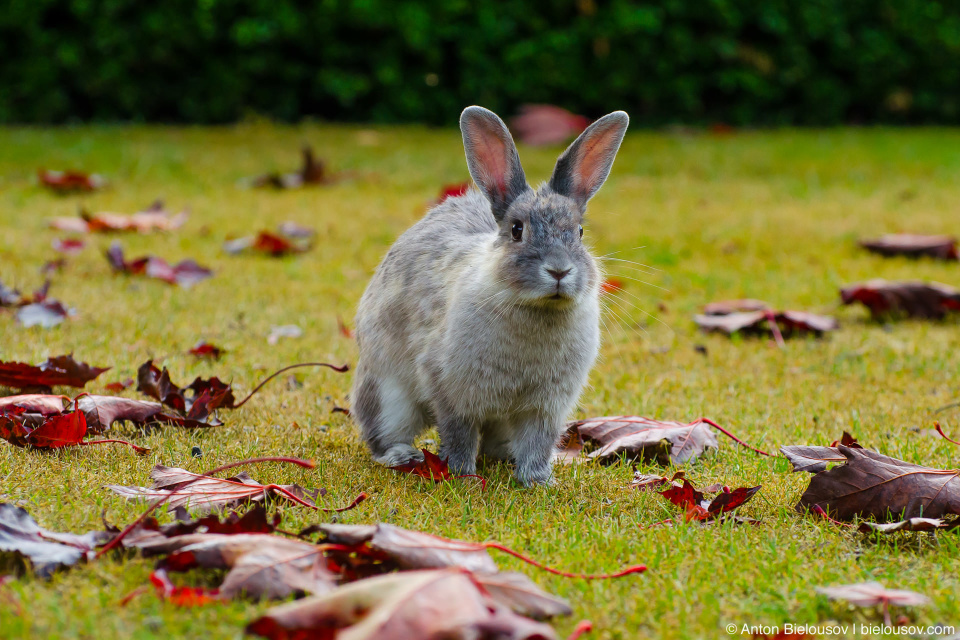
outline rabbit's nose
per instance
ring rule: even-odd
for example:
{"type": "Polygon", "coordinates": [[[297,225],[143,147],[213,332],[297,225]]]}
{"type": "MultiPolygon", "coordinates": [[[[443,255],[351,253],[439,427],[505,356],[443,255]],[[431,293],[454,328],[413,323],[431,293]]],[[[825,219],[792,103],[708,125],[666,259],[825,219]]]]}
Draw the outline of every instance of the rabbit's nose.
{"type": "Polygon", "coordinates": [[[555,269],[547,268],[547,272],[559,282],[566,276],[571,272],[571,267],[564,270],[555,269]]]}

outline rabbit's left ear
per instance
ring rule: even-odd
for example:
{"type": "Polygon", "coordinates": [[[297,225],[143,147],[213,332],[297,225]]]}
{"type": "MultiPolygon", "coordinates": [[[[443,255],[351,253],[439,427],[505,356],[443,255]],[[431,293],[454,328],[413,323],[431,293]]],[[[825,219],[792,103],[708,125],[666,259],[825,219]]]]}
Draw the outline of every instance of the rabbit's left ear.
{"type": "Polygon", "coordinates": [[[478,106],[470,106],[461,113],[460,123],[468,168],[473,179],[491,204],[492,211],[497,221],[501,221],[511,203],[529,188],[526,181],[515,144],[505,124],[495,113],[478,106]]]}
{"type": "Polygon", "coordinates": [[[629,123],[628,114],[622,111],[616,111],[601,118],[589,126],[559,157],[549,185],[554,192],[572,198],[579,206],[581,210],[585,209],[587,201],[597,192],[607,178],[629,123]]]}

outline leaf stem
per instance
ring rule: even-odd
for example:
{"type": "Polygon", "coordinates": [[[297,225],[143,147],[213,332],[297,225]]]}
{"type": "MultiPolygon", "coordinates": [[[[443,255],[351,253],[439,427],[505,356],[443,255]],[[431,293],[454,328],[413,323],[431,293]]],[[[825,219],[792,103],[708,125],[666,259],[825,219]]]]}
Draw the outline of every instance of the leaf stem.
{"type": "Polygon", "coordinates": [[[81,446],[109,443],[116,443],[125,444],[133,448],[138,455],[146,455],[150,453],[151,449],[139,446],[124,440],[114,439],[102,439],[104,440],[86,441],[81,441],[77,444],[81,446]]]}
{"type": "Polygon", "coordinates": [[[283,373],[292,369],[313,366],[320,366],[327,367],[341,373],[349,370],[349,365],[347,364],[340,366],[333,365],[328,363],[314,362],[310,363],[303,363],[291,365],[283,368],[273,373],[261,382],[242,400],[238,403],[235,403],[232,408],[236,409],[243,405],[266,384],[275,377],[283,373]]]}
{"type": "Polygon", "coordinates": [[[510,548],[495,542],[479,543],[480,547],[488,549],[496,549],[513,556],[525,562],[550,573],[569,578],[575,578],[589,580],[617,578],[632,574],[642,573],[648,569],[645,565],[634,565],[617,572],[609,574],[584,574],[567,572],[544,565],[510,548]]]}
{"type": "Polygon", "coordinates": [[[960,442],[952,439],[945,434],[939,422],[935,421],[934,423],[936,431],[946,440],[956,445],[960,445],[960,442]]]}
{"type": "Polygon", "coordinates": [[[757,453],[765,456],[772,457],[772,454],[753,447],[747,444],[710,419],[701,417],[696,420],[691,424],[700,423],[705,423],[715,428],[725,435],[741,445],[757,453]]]}

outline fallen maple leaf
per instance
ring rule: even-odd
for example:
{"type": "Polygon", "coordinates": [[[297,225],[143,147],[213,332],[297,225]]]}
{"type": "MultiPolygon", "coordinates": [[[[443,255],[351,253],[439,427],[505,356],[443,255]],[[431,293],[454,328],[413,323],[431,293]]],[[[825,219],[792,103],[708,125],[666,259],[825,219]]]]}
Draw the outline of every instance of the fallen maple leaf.
{"type": "Polygon", "coordinates": [[[380,573],[396,570],[407,570],[457,567],[476,572],[494,573],[499,570],[484,546],[465,541],[444,538],[383,523],[373,525],[319,524],[318,529],[324,536],[324,542],[341,547],[330,547],[329,554],[341,574],[345,572],[348,579],[356,578],[356,572],[365,565],[376,564],[372,571],[368,565],[366,575],[373,572],[380,573]]]}
{"type": "MultiPolygon", "coordinates": [[[[78,217],[62,217],[53,219],[50,224],[52,228],[60,230],[79,233],[98,232],[132,232],[147,233],[153,231],[171,231],[180,228],[187,219],[189,213],[185,210],[174,216],[164,209],[164,204],[162,200],[157,200],[144,210],[130,215],[106,212],[90,214],[81,209],[78,217]]],[[[72,242],[83,242],[76,240],[72,242]]]]}
{"type": "Polygon", "coordinates": [[[158,569],[152,572],[149,579],[154,586],[159,597],[177,606],[185,607],[200,606],[220,601],[221,597],[219,589],[208,589],[201,587],[176,586],[170,581],[166,571],[162,569],[158,569]]]}
{"type": "Polygon", "coordinates": [[[47,300],[22,306],[16,311],[15,316],[18,323],[25,327],[40,326],[44,328],[49,328],[57,325],[70,316],[74,315],[74,311],[56,300],[47,300]]]}
{"type": "Polygon", "coordinates": [[[484,489],[486,485],[486,480],[480,476],[475,474],[459,475],[453,475],[449,470],[447,462],[426,449],[422,449],[423,460],[418,462],[412,462],[402,465],[395,466],[389,468],[400,472],[418,476],[438,483],[447,481],[458,478],[477,478],[481,480],[484,489]]]}
{"type": "Polygon", "coordinates": [[[138,446],[126,441],[113,439],[97,440],[93,441],[85,439],[89,432],[85,413],[80,407],[80,396],[73,401],[74,410],[65,412],[61,410],[57,412],[50,412],[51,404],[48,396],[27,395],[3,398],[0,404],[0,437],[18,447],[31,447],[39,449],[55,449],[67,447],[111,443],[125,444],[141,455],[149,453],[149,449],[138,446]]]}
{"type": "Polygon", "coordinates": [[[304,226],[292,221],[286,221],[277,226],[278,233],[289,238],[298,238],[303,239],[312,238],[317,234],[314,228],[304,226]]]}
{"type": "Polygon", "coordinates": [[[328,172],[324,162],[316,158],[311,147],[305,144],[301,151],[303,159],[302,167],[298,172],[285,174],[271,173],[258,176],[249,180],[249,185],[255,187],[271,187],[279,189],[288,189],[297,188],[308,185],[330,184],[337,181],[339,177],[328,172]]]}
{"type": "Polygon", "coordinates": [[[571,578],[590,579],[609,579],[644,572],[647,568],[640,564],[612,574],[581,574],[571,573],[545,566],[518,552],[496,542],[474,543],[450,539],[380,523],[375,525],[319,524],[316,529],[324,534],[329,556],[333,561],[337,571],[349,579],[399,569],[405,570],[431,568],[456,567],[476,572],[494,572],[498,569],[486,550],[496,549],[553,574],[571,578]]]}
{"type": "Polygon", "coordinates": [[[781,452],[791,463],[794,472],[801,472],[818,473],[825,470],[828,464],[846,461],[846,457],[834,446],[820,446],[790,445],[781,447],[781,452]]]}
{"type": "Polygon", "coordinates": [[[119,243],[113,243],[106,253],[107,260],[116,272],[134,275],[144,275],[148,277],[162,280],[170,284],[175,284],[187,289],[205,279],[212,277],[213,271],[196,263],[192,260],[184,260],[172,266],[163,259],[152,256],[145,256],[128,262],[124,257],[122,248],[119,243]]]}
{"type": "Polygon", "coordinates": [[[432,204],[433,207],[441,204],[449,198],[455,198],[466,194],[470,187],[470,182],[463,182],[461,183],[448,184],[442,186],[438,197],[432,204]]]}
{"type": "Polygon", "coordinates": [[[891,234],[887,234],[876,239],[859,241],[860,246],[870,251],[886,256],[892,256],[901,255],[911,257],[927,256],[945,260],[956,260],[960,259],[958,252],[956,238],[944,235],[891,234]]]}
{"type": "Polygon", "coordinates": [[[204,514],[216,509],[236,506],[249,501],[264,501],[267,496],[284,498],[291,502],[318,510],[315,500],[326,491],[304,489],[298,485],[261,485],[244,472],[226,479],[192,473],[182,469],[156,465],[150,474],[153,484],[151,488],[110,485],[104,486],[127,499],[165,499],[170,512],[181,506],[196,509],[204,514]]]}
{"type": "Polygon", "coordinates": [[[273,608],[247,626],[246,632],[271,639],[351,637],[355,639],[390,640],[461,638],[492,640],[507,638],[514,640],[555,640],[556,636],[550,626],[520,616],[498,601],[497,596],[484,588],[470,572],[457,569],[407,572],[368,579],[319,595],[273,608]]]}
{"type": "Polygon", "coordinates": [[[830,446],[835,447],[842,444],[842,445],[853,448],[864,448],[858,443],[857,439],[848,432],[844,430],[840,439],[832,442],[830,446]]]}
{"type": "Polygon", "coordinates": [[[203,358],[220,359],[225,352],[222,348],[213,344],[201,340],[194,345],[188,352],[189,354],[199,358],[203,358]]]}
{"type": "Polygon", "coordinates": [[[708,448],[719,449],[719,443],[707,423],[698,420],[688,424],[672,421],[661,421],[638,416],[606,416],[568,423],[568,431],[576,431],[584,440],[599,444],[600,448],[587,455],[593,459],[615,461],[624,453],[629,459],[654,460],[662,464],[676,464],[696,460],[708,448]]]}
{"type": "Polygon", "coordinates": [[[328,569],[321,549],[309,543],[273,535],[240,533],[231,535],[217,534],[189,534],[139,546],[147,554],[169,554],[158,566],[169,571],[185,571],[196,568],[230,569],[218,589],[223,598],[232,598],[244,595],[253,599],[280,599],[305,593],[323,593],[337,586],[337,576],[328,569]]]}
{"type": "Polygon", "coordinates": [[[615,278],[606,278],[601,284],[601,291],[604,293],[612,293],[623,290],[624,284],[622,280],[615,278]]]}
{"type": "Polygon", "coordinates": [[[937,518],[925,518],[917,517],[903,520],[897,522],[889,523],[861,522],[859,525],[859,531],[865,533],[891,533],[900,531],[911,532],[918,532],[938,530],[948,530],[960,526],[960,519],[956,519],[949,521],[937,518]]]}
{"type": "Polygon", "coordinates": [[[837,449],[838,445],[859,449],[864,449],[852,435],[844,431],[840,440],[835,440],[828,446],[789,445],[781,447],[781,452],[790,462],[793,468],[793,472],[802,472],[817,473],[826,469],[829,463],[844,462],[847,458],[837,449]]]}
{"type": "Polygon", "coordinates": [[[156,421],[191,428],[218,426],[222,425],[216,415],[218,409],[237,409],[251,399],[264,385],[277,376],[292,369],[310,366],[319,366],[326,367],[338,372],[345,372],[350,368],[346,365],[337,366],[326,363],[301,363],[285,367],[275,372],[263,380],[241,401],[236,401],[230,384],[223,382],[216,377],[205,379],[198,377],[189,385],[182,388],[171,381],[167,369],[160,370],[149,360],[138,368],[137,390],[159,401],[174,411],[164,411],[155,417],[156,421]]]}
{"type": "Polygon", "coordinates": [[[718,331],[730,335],[740,332],[747,334],[770,334],[781,344],[784,337],[811,334],[818,336],[837,329],[839,325],[834,318],[801,311],[773,311],[768,309],[752,311],[732,311],[725,314],[718,312],[734,302],[742,303],[747,301],[732,301],[708,305],[712,312],[694,316],[694,321],[704,331],[718,331]]]}
{"type": "Polygon", "coordinates": [[[16,308],[15,317],[18,323],[25,327],[40,326],[47,328],[58,325],[69,316],[74,315],[74,311],[58,301],[48,298],[50,283],[49,278],[41,288],[31,296],[24,296],[16,289],[6,287],[0,281],[0,308],[7,307],[16,308]]]}
{"type": "Polygon", "coordinates": [[[44,362],[34,366],[19,362],[0,362],[0,386],[22,389],[29,388],[41,388],[48,389],[54,386],[67,386],[81,388],[109,369],[96,367],[74,360],[71,354],[49,358],[44,362]]]}
{"type": "Polygon", "coordinates": [[[120,392],[134,385],[134,381],[132,378],[127,378],[127,379],[110,383],[105,384],[104,387],[106,390],[114,392],[120,392]]]}
{"type": "Polygon", "coordinates": [[[92,191],[100,189],[106,185],[106,180],[98,174],[89,174],[77,171],[57,171],[40,169],[38,175],[40,184],[58,193],[66,193],[80,191],[92,191]]]}
{"type": "Polygon", "coordinates": [[[0,411],[19,408],[24,410],[22,421],[30,425],[39,424],[49,417],[63,414],[72,406],[84,414],[88,432],[101,434],[118,421],[128,421],[140,426],[154,422],[169,421],[162,411],[162,407],[159,403],[139,401],[120,397],[81,394],[74,400],[58,395],[27,394],[0,398],[0,411]]]}
{"type": "Polygon", "coordinates": [[[712,500],[707,500],[702,492],[698,491],[685,477],[681,486],[672,486],[664,491],[658,493],[674,504],[684,509],[686,519],[702,521],[715,519],[734,510],[748,501],[760,490],[761,486],[721,491],[717,497],[712,500]]]}
{"type": "Polygon", "coordinates": [[[438,482],[446,481],[455,478],[449,470],[447,462],[428,450],[421,449],[424,459],[418,462],[412,462],[402,465],[395,466],[390,468],[397,471],[414,475],[438,482]]]}
{"type": "Polygon", "coordinates": [[[153,529],[165,537],[170,537],[195,533],[229,534],[250,533],[273,533],[279,525],[282,518],[280,512],[276,512],[269,519],[266,508],[261,502],[256,502],[241,515],[238,511],[233,510],[222,517],[212,513],[195,519],[191,519],[186,509],[181,506],[174,508],[175,522],[161,525],[154,519],[148,519],[143,525],[145,530],[153,529]]]}
{"type": "Polygon", "coordinates": [[[40,288],[33,293],[32,296],[25,296],[17,289],[6,286],[0,281],[0,308],[4,307],[13,308],[21,307],[37,303],[42,303],[47,298],[51,284],[51,280],[47,279],[40,288]]]}
{"type": "Polygon", "coordinates": [[[59,568],[71,566],[82,560],[91,558],[94,549],[107,543],[116,535],[116,531],[100,531],[83,534],[59,533],[41,528],[26,510],[9,503],[0,503],[0,554],[10,553],[30,560],[35,574],[40,577],[46,578],[59,568]]]}
{"type": "Polygon", "coordinates": [[[70,238],[64,239],[55,239],[52,244],[53,250],[70,255],[76,254],[82,251],[85,246],[85,242],[83,240],[70,238]]]}
{"type": "Polygon", "coordinates": [[[878,319],[902,316],[935,319],[942,319],[949,311],[960,311],[960,290],[940,283],[915,281],[887,281],[880,278],[844,287],[840,292],[842,302],[847,305],[857,302],[864,304],[870,311],[873,318],[878,319]]]}
{"type": "MultiPolygon", "coordinates": [[[[205,379],[198,377],[187,387],[181,388],[171,381],[167,369],[160,370],[153,363],[150,359],[138,368],[137,390],[142,393],[181,413],[187,422],[201,424],[207,423],[212,413],[220,408],[233,408],[237,405],[230,385],[221,381],[216,377],[205,379]]],[[[217,426],[220,422],[213,420],[208,423],[217,426]]]]}
{"type": "Polygon", "coordinates": [[[918,517],[939,518],[947,514],[960,515],[960,471],[935,469],[909,463],[865,449],[858,449],[839,445],[836,449],[845,459],[843,464],[815,474],[796,507],[797,512],[805,512],[817,506],[836,520],[849,521],[856,517],[872,517],[881,522],[918,517]]]}
{"type": "Polygon", "coordinates": [[[633,459],[655,460],[662,464],[676,464],[694,460],[704,453],[707,448],[719,449],[716,437],[708,427],[713,427],[739,444],[763,455],[770,454],[749,446],[712,420],[701,417],[688,424],[672,421],[663,421],[637,416],[605,416],[567,423],[567,433],[576,432],[584,439],[598,444],[602,447],[590,453],[588,457],[605,461],[614,461],[624,454],[633,459]]]}
{"type": "Polygon", "coordinates": [[[519,114],[510,119],[510,127],[516,137],[521,143],[536,146],[544,146],[564,143],[583,132],[591,123],[590,119],[583,116],[574,114],[558,106],[543,104],[527,104],[520,107],[519,114]]]}
{"type": "Polygon", "coordinates": [[[256,252],[274,257],[278,257],[305,252],[312,248],[312,242],[309,236],[305,239],[301,237],[287,237],[282,232],[276,233],[264,230],[255,235],[226,241],[223,245],[224,252],[234,255],[246,252],[256,252]]]}
{"type": "Polygon", "coordinates": [[[856,606],[863,607],[882,605],[885,624],[889,626],[891,622],[889,610],[889,605],[902,606],[920,606],[929,604],[930,599],[922,594],[904,590],[886,589],[880,582],[867,582],[855,584],[826,587],[817,587],[816,591],[834,600],[845,600],[856,606]]]}
{"type": "Polygon", "coordinates": [[[350,328],[343,320],[338,314],[337,316],[338,330],[341,336],[348,339],[354,339],[354,332],[350,328]]]}
{"type": "Polygon", "coordinates": [[[639,471],[635,471],[633,479],[630,486],[642,492],[656,490],[664,485],[669,484],[673,487],[679,488],[683,486],[681,482],[684,478],[685,472],[681,470],[675,473],[671,478],[655,475],[644,474],[639,471]]]}

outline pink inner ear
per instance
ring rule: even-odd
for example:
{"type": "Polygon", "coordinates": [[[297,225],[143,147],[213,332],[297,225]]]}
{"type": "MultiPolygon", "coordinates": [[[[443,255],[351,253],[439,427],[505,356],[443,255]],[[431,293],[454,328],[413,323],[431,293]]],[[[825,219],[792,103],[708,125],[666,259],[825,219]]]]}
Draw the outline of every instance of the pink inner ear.
{"type": "Polygon", "coordinates": [[[581,192],[584,196],[588,196],[593,191],[597,181],[602,178],[602,173],[610,146],[610,138],[618,132],[615,127],[610,127],[598,132],[582,143],[579,155],[579,162],[575,163],[575,169],[574,176],[577,190],[581,192]]]}
{"type": "Polygon", "coordinates": [[[482,174],[482,180],[484,184],[480,186],[488,190],[495,190],[502,196],[506,194],[506,174],[508,170],[506,145],[502,139],[494,133],[487,131],[480,127],[471,127],[474,144],[474,156],[482,174]]]}

